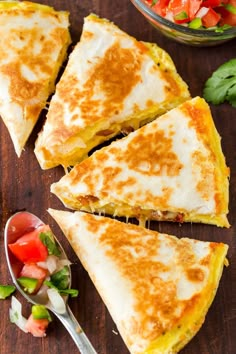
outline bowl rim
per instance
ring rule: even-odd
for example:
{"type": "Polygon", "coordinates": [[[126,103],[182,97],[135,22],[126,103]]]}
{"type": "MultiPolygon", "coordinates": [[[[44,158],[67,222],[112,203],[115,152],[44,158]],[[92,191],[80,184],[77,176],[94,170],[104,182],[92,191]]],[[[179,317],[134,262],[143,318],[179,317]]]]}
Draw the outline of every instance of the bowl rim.
{"type": "Polygon", "coordinates": [[[226,37],[232,35],[236,36],[236,27],[234,27],[226,29],[222,32],[216,32],[215,30],[211,29],[201,29],[203,30],[196,29],[192,29],[179,24],[177,24],[159,15],[152,10],[151,7],[146,4],[145,5],[145,0],[131,0],[131,1],[137,8],[140,12],[144,12],[145,14],[146,15],[150,17],[152,21],[157,21],[161,24],[174,30],[176,30],[183,33],[184,34],[193,35],[197,37],[207,37],[205,38],[212,37],[218,38],[221,37],[226,37]]]}

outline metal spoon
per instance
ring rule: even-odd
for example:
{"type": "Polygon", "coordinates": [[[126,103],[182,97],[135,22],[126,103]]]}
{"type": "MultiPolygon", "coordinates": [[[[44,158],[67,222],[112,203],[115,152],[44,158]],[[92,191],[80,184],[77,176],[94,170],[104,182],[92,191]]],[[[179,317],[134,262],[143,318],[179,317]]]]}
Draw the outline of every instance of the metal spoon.
{"type": "MultiPolygon", "coordinates": [[[[53,312],[63,324],[70,334],[78,348],[81,354],[96,354],[95,350],[79,324],[73,314],[67,303],[67,297],[65,300],[65,310],[63,313],[59,313],[55,310],[46,297],[39,294],[34,295],[30,295],[21,288],[16,279],[20,268],[20,264],[15,257],[9,250],[8,244],[13,243],[20,237],[44,224],[36,215],[24,211],[23,212],[19,212],[10,217],[6,224],[4,234],[4,242],[6,258],[9,270],[14,284],[21,294],[30,302],[34,304],[39,304],[43,305],[53,312]]],[[[55,241],[60,249],[63,259],[68,259],[61,245],[54,236],[55,241]]],[[[71,272],[69,266],[69,273],[70,287],[71,283],[71,272]]]]}

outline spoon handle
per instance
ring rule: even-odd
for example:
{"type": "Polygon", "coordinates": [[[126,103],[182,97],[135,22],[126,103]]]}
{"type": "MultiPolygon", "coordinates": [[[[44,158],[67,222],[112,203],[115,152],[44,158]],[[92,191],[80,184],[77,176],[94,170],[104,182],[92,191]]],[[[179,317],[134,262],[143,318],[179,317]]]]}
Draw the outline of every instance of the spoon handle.
{"type": "Polygon", "coordinates": [[[56,313],[55,314],[58,318],[63,324],[70,334],[78,348],[81,354],[97,354],[97,353],[89,340],[76,319],[68,305],[67,306],[67,310],[64,314],[60,314],[56,313]]]}

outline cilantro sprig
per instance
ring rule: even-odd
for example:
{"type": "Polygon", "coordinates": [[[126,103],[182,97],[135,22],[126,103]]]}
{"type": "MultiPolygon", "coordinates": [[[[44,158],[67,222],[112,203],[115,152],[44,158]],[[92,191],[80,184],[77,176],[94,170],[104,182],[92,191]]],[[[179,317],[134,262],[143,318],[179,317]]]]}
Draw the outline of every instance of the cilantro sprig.
{"type": "Polygon", "coordinates": [[[57,290],[60,294],[65,295],[71,295],[69,296],[74,297],[78,296],[78,291],[79,290],[67,288],[69,287],[69,268],[66,266],[65,265],[62,269],[52,275],[51,274],[50,280],[45,280],[44,283],[46,285],[50,288],[53,288],[57,290]]]}
{"type": "Polygon", "coordinates": [[[70,295],[72,297],[77,297],[79,292],[77,289],[67,288],[69,289],[58,289],[51,281],[45,280],[44,283],[46,285],[50,288],[54,288],[55,289],[62,295],[70,295]]]}
{"type": "Polygon", "coordinates": [[[207,102],[217,105],[227,101],[234,107],[236,107],[236,58],[234,58],[221,65],[216,71],[214,71],[212,75],[205,83],[203,91],[203,96],[207,102]]]}

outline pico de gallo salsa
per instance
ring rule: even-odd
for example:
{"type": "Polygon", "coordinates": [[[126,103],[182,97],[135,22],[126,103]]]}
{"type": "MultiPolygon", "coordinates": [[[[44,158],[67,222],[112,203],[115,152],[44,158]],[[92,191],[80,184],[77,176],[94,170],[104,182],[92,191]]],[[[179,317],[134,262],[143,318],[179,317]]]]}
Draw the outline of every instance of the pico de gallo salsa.
{"type": "MultiPolygon", "coordinates": [[[[70,274],[68,266],[71,264],[63,255],[60,249],[54,239],[53,233],[48,225],[42,225],[30,232],[25,233],[20,237],[14,243],[8,244],[10,251],[15,257],[19,263],[19,267],[17,277],[17,281],[23,291],[30,295],[40,295],[45,301],[45,297],[54,309],[59,313],[63,313],[65,309],[64,295],[69,295],[73,297],[78,295],[78,290],[69,288],[70,280],[70,274]]],[[[32,312],[28,319],[24,318],[21,313],[21,305],[15,297],[12,297],[12,306],[10,310],[10,320],[14,323],[26,333],[31,333],[36,337],[44,337],[49,323],[52,319],[49,313],[44,305],[33,305],[32,312]]]]}
{"type": "Polygon", "coordinates": [[[206,29],[217,28],[223,30],[231,27],[236,25],[236,0],[144,0],[152,9],[155,12],[159,15],[177,24],[184,25],[190,28],[195,29],[206,29]]]}

